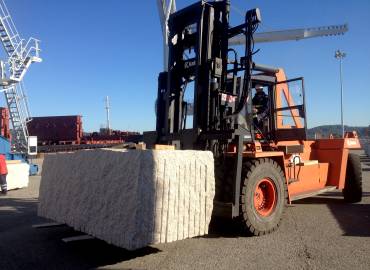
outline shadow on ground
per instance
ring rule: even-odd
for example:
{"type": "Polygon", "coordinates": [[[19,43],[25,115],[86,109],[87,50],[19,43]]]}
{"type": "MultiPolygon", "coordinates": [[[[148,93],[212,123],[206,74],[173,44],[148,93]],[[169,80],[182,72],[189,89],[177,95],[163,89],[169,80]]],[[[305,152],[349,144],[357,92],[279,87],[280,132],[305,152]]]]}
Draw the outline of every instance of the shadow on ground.
{"type": "Polygon", "coordinates": [[[76,236],[82,234],[68,227],[59,227],[38,229],[32,228],[32,225],[48,222],[48,221],[37,216],[37,200],[9,198],[0,198],[0,238],[1,270],[14,269],[89,269],[108,265],[159,252],[159,249],[148,247],[134,251],[130,251],[110,245],[103,241],[95,239],[75,242],[71,242],[67,244],[61,241],[62,238],[76,236]]]}
{"type": "Polygon", "coordinates": [[[160,250],[152,247],[147,247],[137,250],[133,251],[129,251],[112,245],[110,245],[103,241],[96,239],[92,239],[94,240],[79,241],[71,243],[67,243],[73,253],[74,254],[83,259],[91,266],[94,267],[102,266],[119,263],[120,262],[160,252],[160,250]]]}
{"type": "MultiPolygon", "coordinates": [[[[41,219],[36,217],[37,209],[37,199],[21,199],[5,197],[0,197],[0,234],[16,227],[18,227],[30,222],[30,220],[34,218],[36,221],[41,219]]],[[[12,194],[12,191],[9,191],[8,194],[12,194]]]]}
{"type": "MultiPolygon", "coordinates": [[[[323,194],[319,196],[310,198],[303,199],[295,202],[295,204],[326,204],[337,221],[341,228],[344,232],[344,236],[370,237],[370,204],[352,204],[344,202],[342,195],[339,192],[334,194],[323,194]]],[[[364,192],[364,197],[369,197],[370,193],[368,192],[364,192]]]]}
{"type": "Polygon", "coordinates": [[[237,219],[233,220],[230,218],[224,218],[212,216],[212,218],[209,227],[209,231],[208,235],[200,236],[200,238],[230,238],[247,237],[252,236],[243,226],[241,221],[237,219]]]}

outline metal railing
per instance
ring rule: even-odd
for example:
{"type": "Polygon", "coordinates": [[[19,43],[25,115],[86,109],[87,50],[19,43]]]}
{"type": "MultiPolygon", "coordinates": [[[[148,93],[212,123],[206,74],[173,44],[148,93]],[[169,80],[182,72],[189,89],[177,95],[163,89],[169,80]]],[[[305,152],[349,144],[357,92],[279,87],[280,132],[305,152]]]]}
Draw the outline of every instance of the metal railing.
{"type": "Polygon", "coordinates": [[[29,108],[28,98],[26,94],[25,89],[24,82],[22,81],[16,85],[18,86],[18,87],[23,110],[24,110],[23,115],[23,120],[24,118],[26,123],[31,121],[32,120],[29,108]]]}
{"type": "Polygon", "coordinates": [[[13,53],[9,58],[7,63],[11,72],[11,78],[15,79],[19,81],[21,80],[28,67],[35,58],[40,59],[40,52],[41,50],[39,46],[40,41],[34,38],[30,38],[27,43],[23,47],[24,40],[17,46],[21,48],[21,50],[19,53],[16,49],[13,53]]]}
{"type": "Polygon", "coordinates": [[[5,4],[4,0],[0,0],[0,19],[2,26],[1,32],[3,32],[2,41],[5,49],[9,57],[7,63],[8,63],[11,76],[11,78],[20,81],[24,74],[30,62],[35,58],[33,57],[40,58],[40,50],[39,43],[40,41],[32,37],[27,40],[21,38],[12,18],[5,4]]]}
{"type": "Polygon", "coordinates": [[[0,14],[1,20],[10,37],[16,39],[15,42],[18,43],[21,41],[20,36],[16,27],[13,20],[12,19],[8,9],[4,1],[5,0],[0,0],[0,14]],[[18,37],[18,41],[17,39],[18,37]]]}
{"type": "Polygon", "coordinates": [[[9,114],[12,125],[13,130],[12,151],[19,153],[23,153],[27,152],[27,144],[28,136],[27,123],[22,119],[25,119],[27,113],[24,108],[24,98],[20,94],[23,90],[19,88],[20,84],[14,84],[6,89],[5,95],[9,111],[9,114]]]}
{"type": "Polygon", "coordinates": [[[8,58],[5,63],[1,63],[1,79],[3,91],[5,95],[6,100],[9,111],[10,118],[13,129],[14,135],[12,142],[12,150],[21,153],[27,153],[27,146],[28,134],[27,123],[31,120],[28,102],[23,81],[22,80],[31,63],[41,61],[40,54],[40,40],[31,37],[27,40],[21,38],[7,7],[4,0],[0,0],[0,21],[1,25],[0,32],[1,33],[0,42],[2,42],[8,58]]]}

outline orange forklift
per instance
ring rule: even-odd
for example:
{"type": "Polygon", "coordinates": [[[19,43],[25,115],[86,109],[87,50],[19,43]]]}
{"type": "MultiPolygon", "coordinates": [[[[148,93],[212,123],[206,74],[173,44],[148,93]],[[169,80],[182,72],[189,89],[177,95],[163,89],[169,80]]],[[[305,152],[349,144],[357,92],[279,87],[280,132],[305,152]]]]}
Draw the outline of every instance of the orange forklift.
{"type": "Polygon", "coordinates": [[[177,149],[187,149],[212,151],[215,161],[216,192],[214,213],[227,213],[233,218],[240,218],[246,229],[256,236],[272,232],[278,227],[286,204],[296,200],[316,195],[323,192],[339,189],[343,191],[344,200],[351,203],[362,201],[362,177],[359,157],[348,151],[360,147],[356,134],[350,134],[342,139],[307,140],[304,82],[303,78],[287,79],[283,69],[258,64],[253,61],[253,57],[256,53],[253,37],[261,20],[260,9],[246,11],[244,24],[232,27],[229,25],[230,1],[201,1],[171,14],[168,21],[169,33],[168,42],[169,48],[168,71],[159,74],[156,108],[156,131],[144,132],[144,141],[148,148],[157,144],[172,145],[177,149]],[[253,104],[253,98],[257,87],[263,90],[267,100],[263,116],[256,114],[258,104],[253,104]],[[229,45],[229,39],[241,34],[245,36],[246,44],[242,53],[229,45]],[[194,100],[191,105],[188,99],[194,100]]]}

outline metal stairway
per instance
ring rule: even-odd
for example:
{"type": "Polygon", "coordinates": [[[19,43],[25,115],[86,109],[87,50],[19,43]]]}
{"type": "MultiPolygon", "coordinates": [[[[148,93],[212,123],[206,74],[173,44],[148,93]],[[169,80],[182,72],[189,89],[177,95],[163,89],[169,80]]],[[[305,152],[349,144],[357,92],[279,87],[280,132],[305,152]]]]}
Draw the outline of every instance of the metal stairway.
{"type": "Polygon", "coordinates": [[[27,100],[25,94],[24,95],[23,82],[18,84],[14,84],[4,89],[5,97],[7,104],[9,114],[13,129],[12,130],[12,147],[14,152],[21,153],[27,153],[28,147],[28,137],[27,122],[31,120],[28,108],[27,100]]]}
{"type": "Polygon", "coordinates": [[[0,0],[0,38],[4,48],[8,56],[8,60],[6,64],[9,66],[10,75],[9,78],[10,79],[9,83],[13,83],[21,81],[31,63],[36,62],[40,62],[42,61],[39,55],[40,51],[39,46],[39,40],[31,37],[27,41],[21,38],[18,32],[7,8],[5,4],[4,0],[0,0]]]}
{"type": "Polygon", "coordinates": [[[12,151],[18,153],[28,153],[28,136],[27,123],[31,120],[29,112],[28,105],[24,90],[24,86],[22,80],[30,65],[35,62],[41,62],[42,60],[39,55],[40,53],[39,40],[31,37],[27,40],[21,38],[6,6],[4,0],[0,0],[0,40],[3,46],[7,56],[7,60],[1,63],[1,76],[0,85],[3,89],[3,90],[9,111],[9,117],[11,121],[13,129],[12,132],[12,151]]]}

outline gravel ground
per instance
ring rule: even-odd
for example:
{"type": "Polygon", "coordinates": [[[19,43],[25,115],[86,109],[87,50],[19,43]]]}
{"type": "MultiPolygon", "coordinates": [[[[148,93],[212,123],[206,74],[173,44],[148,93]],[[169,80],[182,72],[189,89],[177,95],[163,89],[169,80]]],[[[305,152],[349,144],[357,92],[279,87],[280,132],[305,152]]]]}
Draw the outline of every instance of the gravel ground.
{"type": "Polygon", "coordinates": [[[333,192],[323,195],[298,201],[287,208],[281,226],[277,232],[266,236],[258,237],[245,236],[228,221],[220,220],[213,222],[210,235],[166,244],[156,245],[132,252],[112,246],[96,239],[67,243],[63,243],[60,239],[81,234],[67,227],[59,227],[40,229],[34,229],[31,225],[47,222],[47,220],[37,217],[37,202],[40,177],[36,176],[30,178],[30,186],[26,189],[10,191],[8,197],[0,197],[0,269],[167,269],[361,269],[370,269],[370,158],[361,155],[364,186],[364,197],[362,202],[357,204],[344,204],[340,192],[333,192]]]}

